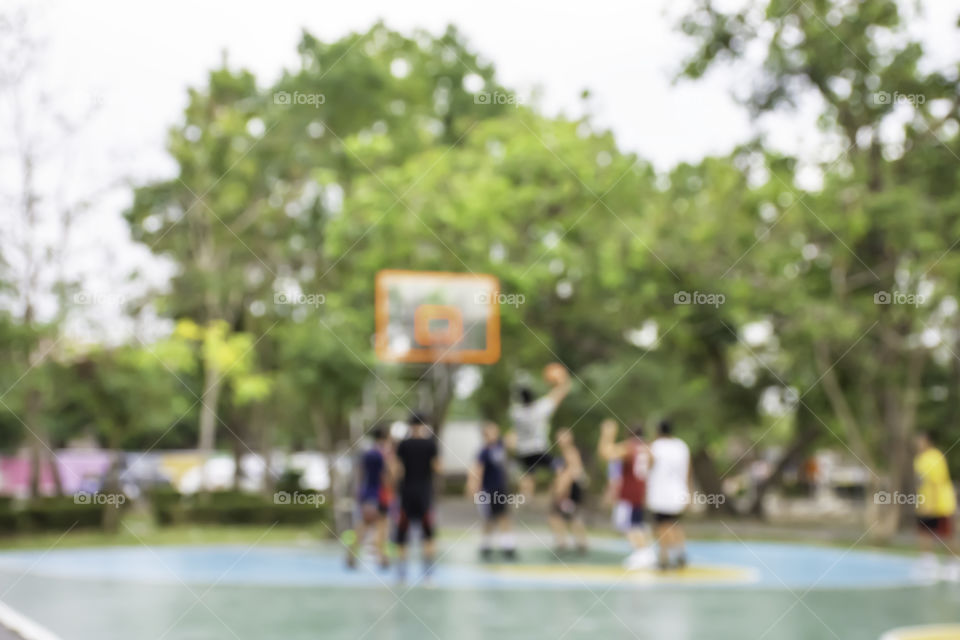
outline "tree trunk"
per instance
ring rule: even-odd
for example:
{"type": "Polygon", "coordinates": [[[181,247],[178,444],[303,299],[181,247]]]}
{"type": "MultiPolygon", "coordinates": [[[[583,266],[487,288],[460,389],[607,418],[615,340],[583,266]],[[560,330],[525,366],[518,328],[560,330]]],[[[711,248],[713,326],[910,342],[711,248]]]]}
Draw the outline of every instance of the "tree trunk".
{"type": "Polygon", "coordinates": [[[256,411],[253,407],[231,407],[227,414],[229,422],[228,432],[231,436],[231,451],[234,463],[234,471],[232,485],[234,490],[240,490],[243,477],[242,461],[244,454],[252,450],[247,443],[253,432],[253,417],[256,411]]]}
{"type": "Polygon", "coordinates": [[[120,480],[120,471],[122,463],[122,452],[118,451],[116,447],[111,447],[111,451],[113,455],[110,466],[104,481],[103,492],[107,497],[116,497],[118,500],[107,504],[103,514],[102,525],[105,532],[114,533],[119,529],[121,504],[118,497],[121,493],[120,480]]]}
{"type": "MultiPolygon", "coordinates": [[[[711,456],[705,449],[698,449],[693,455],[691,459],[693,474],[697,484],[704,493],[716,496],[726,496],[722,487],[722,479],[711,456]]],[[[736,510],[727,498],[721,503],[717,504],[716,512],[735,516],[736,510]]]]}
{"type": "Polygon", "coordinates": [[[785,471],[792,466],[799,464],[817,438],[818,431],[812,421],[808,419],[809,408],[802,403],[797,406],[797,424],[798,430],[793,440],[769,476],[758,485],[754,499],[747,512],[764,519],[766,515],[763,505],[763,501],[769,489],[779,484],[785,471]]]}
{"type": "Polygon", "coordinates": [[[331,448],[331,440],[330,433],[325,416],[321,407],[315,404],[310,404],[310,410],[311,424],[312,424],[314,436],[314,445],[318,451],[329,451],[331,448]]]}
{"type": "Polygon", "coordinates": [[[199,421],[199,435],[198,448],[201,459],[201,480],[200,495],[208,493],[207,483],[207,463],[211,457],[215,447],[217,412],[219,398],[222,387],[222,382],[218,371],[212,362],[206,361],[204,365],[204,386],[201,398],[201,405],[199,421]]]}
{"type": "Polygon", "coordinates": [[[52,486],[53,490],[53,495],[58,496],[62,496],[64,493],[62,478],[57,457],[50,447],[48,441],[47,452],[49,455],[49,462],[51,473],[52,486]]]}
{"type": "Polygon", "coordinates": [[[829,357],[829,348],[825,343],[819,342],[814,345],[814,351],[818,368],[823,370],[820,379],[830,406],[842,425],[851,450],[861,463],[867,466],[874,475],[873,469],[875,465],[862,430],[861,425],[849,404],[839,381],[836,376],[834,365],[829,357]]]}
{"type": "Polygon", "coordinates": [[[40,490],[41,468],[43,461],[41,446],[39,439],[35,436],[31,437],[30,455],[29,498],[35,498],[40,496],[40,490]]]}
{"type": "Polygon", "coordinates": [[[234,491],[239,491],[242,477],[243,476],[242,463],[242,459],[245,447],[242,440],[238,437],[234,437],[232,450],[234,463],[233,486],[234,491]]]}
{"type": "Polygon", "coordinates": [[[204,385],[201,397],[201,405],[199,423],[199,432],[198,449],[202,452],[209,454],[214,450],[215,442],[218,402],[223,383],[219,378],[218,371],[210,364],[205,364],[204,371],[204,385]]]}
{"type": "MultiPolygon", "coordinates": [[[[886,456],[889,461],[889,490],[892,494],[911,495],[914,489],[911,440],[915,427],[920,381],[925,361],[925,354],[916,349],[909,352],[906,364],[905,379],[893,380],[883,386],[882,407],[883,429],[886,436],[886,456]]],[[[876,510],[875,535],[881,539],[888,539],[895,535],[903,522],[909,522],[915,507],[907,501],[895,501],[892,505],[876,510]]],[[[868,502],[875,502],[873,494],[868,494],[868,502]]]]}
{"type": "Polygon", "coordinates": [[[432,425],[436,433],[440,434],[445,423],[448,410],[453,397],[453,377],[456,369],[450,365],[438,364],[433,367],[433,373],[431,377],[432,425]]]}
{"type": "Polygon", "coordinates": [[[265,495],[272,495],[275,487],[275,476],[272,468],[273,420],[268,420],[260,419],[259,414],[255,414],[253,421],[253,432],[260,434],[260,443],[259,450],[264,462],[264,475],[262,485],[262,490],[265,495]]]}
{"type": "Polygon", "coordinates": [[[45,428],[41,425],[40,410],[41,401],[38,389],[29,389],[26,396],[25,418],[29,433],[30,441],[31,461],[29,481],[29,494],[31,498],[39,496],[41,492],[42,472],[45,467],[49,468],[53,487],[53,494],[58,496],[63,494],[62,482],[59,469],[45,433],[45,428]]]}

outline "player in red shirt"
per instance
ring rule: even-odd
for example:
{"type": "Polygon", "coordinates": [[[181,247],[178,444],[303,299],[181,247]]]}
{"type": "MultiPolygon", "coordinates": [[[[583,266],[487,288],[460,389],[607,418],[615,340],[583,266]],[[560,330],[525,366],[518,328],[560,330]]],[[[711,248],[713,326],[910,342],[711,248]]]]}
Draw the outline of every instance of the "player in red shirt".
{"type": "Polygon", "coordinates": [[[629,517],[629,526],[627,537],[633,548],[633,552],[624,563],[628,569],[638,569],[652,567],[656,561],[656,555],[649,541],[644,521],[646,494],[646,478],[652,462],[652,457],[649,446],[642,439],[642,425],[636,424],[628,427],[628,437],[620,442],[616,442],[618,428],[615,421],[608,419],[602,423],[598,452],[599,456],[607,461],[619,461],[621,469],[618,497],[629,517]]]}

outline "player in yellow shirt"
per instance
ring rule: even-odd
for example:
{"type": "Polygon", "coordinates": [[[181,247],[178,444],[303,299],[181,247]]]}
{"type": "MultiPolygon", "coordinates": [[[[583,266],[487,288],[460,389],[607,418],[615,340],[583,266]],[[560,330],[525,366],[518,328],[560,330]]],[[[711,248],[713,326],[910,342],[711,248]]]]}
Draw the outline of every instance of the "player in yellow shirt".
{"type": "Polygon", "coordinates": [[[916,475],[917,491],[917,512],[920,548],[926,555],[924,561],[932,565],[938,564],[932,551],[947,550],[952,556],[953,560],[950,565],[938,573],[947,579],[960,580],[960,562],[953,541],[953,522],[957,506],[956,495],[950,477],[946,459],[942,452],[934,446],[928,433],[921,432],[916,438],[917,455],[914,459],[914,471],[916,475]]]}

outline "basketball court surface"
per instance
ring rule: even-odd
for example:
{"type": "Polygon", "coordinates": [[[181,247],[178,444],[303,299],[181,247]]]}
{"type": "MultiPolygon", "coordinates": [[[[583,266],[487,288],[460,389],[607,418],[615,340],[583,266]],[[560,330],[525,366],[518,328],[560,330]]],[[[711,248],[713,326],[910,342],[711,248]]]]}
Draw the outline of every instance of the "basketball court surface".
{"type": "Polygon", "coordinates": [[[913,558],[896,554],[830,547],[754,542],[695,542],[690,545],[691,567],[664,575],[654,571],[624,572],[619,565],[627,550],[620,540],[598,539],[587,556],[555,555],[536,532],[525,535],[517,563],[482,564],[476,557],[477,540],[470,530],[442,538],[441,564],[429,586],[412,570],[408,584],[398,584],[393,574],[363,562],[355,572],[345,569],[341,549],[333,543],[300,547],[125,547],[0,553],[0,588],[7,592],[3,600],[66,640],[234,638],[387,638],[391,639],[509,637],[554,639],[599,634],[646,639],[839,638],[850,640],[957,638],[955,632],[942,626],[883,635],[903,625],[941,625],[960,622],[960,585],[930,584],[915,573],[913,558]]]}

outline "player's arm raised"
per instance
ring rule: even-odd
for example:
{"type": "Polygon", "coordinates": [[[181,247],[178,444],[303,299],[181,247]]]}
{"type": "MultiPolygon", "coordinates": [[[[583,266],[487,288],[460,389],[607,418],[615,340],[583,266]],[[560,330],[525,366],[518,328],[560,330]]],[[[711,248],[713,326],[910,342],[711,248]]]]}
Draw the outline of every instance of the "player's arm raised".
{"type": "Polygon", "coordinates": [[[556,370],[556,380],[553,381],[553,386],[548,395],[555,405],[559,405],[569,392],[571,388],[570,376],[565,367],[556,362],[558,366],[556,370]]]}
{"type": "Polygon", "coordinates": [[[601,424],[601,433],[597,451],[599,456],[608,462],[622,458],[624,454],[623,445],[615,442],[618,428],[617,423],[611,419],[606,419],[601,424]]]}

